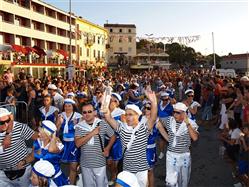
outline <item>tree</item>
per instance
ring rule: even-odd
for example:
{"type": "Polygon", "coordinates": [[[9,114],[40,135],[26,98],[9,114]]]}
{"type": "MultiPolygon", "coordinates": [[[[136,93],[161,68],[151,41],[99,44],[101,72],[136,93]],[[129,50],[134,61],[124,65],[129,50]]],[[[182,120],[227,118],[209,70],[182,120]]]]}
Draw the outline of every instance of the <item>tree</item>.
{"type": "MultiPolygon", "coordinates": [[[[213,54],[210,54],[206,56],[206,60],[211,67],[214,63],[214,58],[213,54]]],[[[216,68],[220,68],[221,67],[221,63],[220,65],[221,61],[221,57],[219,55],[215,54],[216,66],[216,68]]]]}

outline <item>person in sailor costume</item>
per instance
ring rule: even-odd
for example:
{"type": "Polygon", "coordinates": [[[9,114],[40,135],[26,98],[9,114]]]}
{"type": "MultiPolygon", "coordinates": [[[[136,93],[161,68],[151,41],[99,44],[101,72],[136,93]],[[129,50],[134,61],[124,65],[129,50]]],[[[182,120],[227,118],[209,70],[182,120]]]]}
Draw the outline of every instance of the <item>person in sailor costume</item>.
{"type": "Polygon", "coordinates": [[[127,95],[128,95],[128,100],[127,104],[134,104],[138,106],[139,107],[141,107],[141,100],[143,97],[142,98],[139,92],[138,93],[139,84],[135,82],[136,83],[134,83],[130,86],[130,90],[129,88],[127,95]]]}
{"type": "Polygon", "coordinates": [[[190,178],[191,168],[191,160],[190,151],[189,147],[191,146],[191,140],[196,141],[199,134],[197,130],[199,126],[195,122],[188,117],[187,112],[188,107],[182,102],[179,102],[172,106],[174,107],[173,117],[171,116],[166,119],[166,129],[168,133],[169,137],[166,159],[166,186],[176,186],[187,187],[190,178]]]}
{"type": "Polygon", "coordinates": [[[42,121],[44,120],[48,120],[54,123],[55,123],[58,116],[59,109],[54,106],[51,105],[52,98],[50,97],[52,96],[47,95],[45,97],[44,95],[43,101],[43,105],[40,109],[39,107],[40,115],[40,120],[42,121]]]}
{"type": "Polygon", "coordinates": [[[200,107],[201,105],[199,103],[193,100],[194,96],[194,90],[190,89],[186,90],[185,93],[186,98],[183,102],[188,108],[187,113],[190,119],[195,121],[196,119],[196,114],[199,106],[200,107]]]}
{"type": "MultiPolygon", "coordinates": [[[[118,171],[118,163],[122,158],[122,145],[118,133],[115,133],[116,137],[116,139],[110,151],[110,155],[108,158],[107,163],[109,168],[111,172],[111,180],[109,183],[109,185],[113,185],[117,175],[118,171]]],[[[122,121],[123,116],[124,118],[125,111],[119,108],[120,103],[122,100],[121,96],[120,95],[116,93],[112,93],[111,96],[110,104],[109,105],[109,109],[113,118],[118,121],[122,121]]]]}
{"type": "Polygon", "coordinates": [[[137,176],[140,187],[146,187],[148,179],[148,171],[149,167],[146,154],[147,148],[147,143],[150,132],[154,125],[156,121],[157,117],[157,101],[155,93],[151,91],[148,87],[145,91],[146,97],[150,100],[151,104],[151,117],[146,121],[140,121],[142,113],[138,106],[134,105],[126,105],[125,116],[125,122],[116,121],[111,115],[110,111],[106,111],[104,114],[105,118],[109,125],[118,132],[121,140],[123,153],[124,156],[123,161],[123,170],[133,173],[137,176]]]}
{"type": "MultiPolygon", "coordinates": [[[[164,123],[165,123],[165,119],[170,116],[172,116],[173,108],[169,95],[169,93],[165,92],[161,92],[160,96],[160,100],[158,106],[158,116],[161,122],[164,123]]],[[[159,137],[159,152],[160,150],[159,157],[157,158],[161,159],[165,156],[164,155],[166,145],[166,141],[160,136],[159,137]]]]}
{"type": "Polygon", "coordinates": [[[51,180],[55,173],[55,170],[53,166],[49,161],[43,160],[38,160],[34,165],[32,169],[30,180],[31,180],[31,185],[28,187],[56,187],[58,186],[54,184],[52,180],[51,180]]]}
{"type": "MultiPolygon", "coordinates": [[[[60,165],[61,154],[64,146],[56,136],[56,131],[57,129],[54,123],[48,120],[43,120],[41,126],[39,129],[39,138],[33,142],[33,150],[31,154],[24,159],[26,163],[27,162],[31,163],[34,159],[37,160],[44,160],[49,161],[52,165],[55,171],[54,175],[52,176],[53,180],[54,183],[58,186],[69,184],[69,180],[67,178],[61,170],[60,165]]],[[[20,166],[24,164],[25,163],[21,162],[19,164],[20,166]]]]}
{"type": "Polygon", "coordinates": [[[71,99],[65,99],[63,108],[64,110],[59,116],[56,124],[57,128],[60,132],[62,135],[62,141],[64,145],[64,151],[61,160],[64,164],[65,163],[69,164],[69,174],[70,184],[76,184],[77,168],[78,163],[79,161],[80,153],[78,149],[75,145],[74,137],[75,135],[75,125],[81,120],[82,116],[80,113],[76,112],[75,103],[76,102],[71,99]]]}
{"type": "MultiPolygon", "coordinates": [[[[161,134],[164,139],[168,141],[168,135],[164,128],[162,124],[159,120],[159,118],[158,117],[152,129],[150,130],[150,134],[148,139],[147,152],[147,157],[148,163],[150,168],[148,172],[148,187],[154,187],[154,173],[153,169],[155,164],[157,160],[157,153],[156,155],[157,150],[156,145],[156,141],[158,137],[159,133],[161,134]]],[[[149,119],[151,115],[151,104],[149,101],[145,101],[143,106],[144,114],[141,121],[145,120],[145,121],[149,119]]]]}

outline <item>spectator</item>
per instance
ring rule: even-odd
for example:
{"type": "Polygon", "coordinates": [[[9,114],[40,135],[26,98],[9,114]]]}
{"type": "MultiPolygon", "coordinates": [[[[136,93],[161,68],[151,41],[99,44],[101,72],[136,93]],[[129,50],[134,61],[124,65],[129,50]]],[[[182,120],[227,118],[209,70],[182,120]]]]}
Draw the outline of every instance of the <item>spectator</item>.
{"type": "Polygon", "coordinates": [[[25,124],[23,124],[13,121],[13,117],[11,113],[6,109],[0,107],[0,140],[1,144],[0,149],[0,186],[16,187],[20,187],[29,186],[30,182],[29,177],[30,177],[31,167],[28,163],[24,165],[22,169],[17,169],[17,164],[27,156],[29,151],[26,145],[25,141],[31,139],[37,139],[37,134],[25,124]],[[15,156],[13,159],[13,155],[15,156]]]}

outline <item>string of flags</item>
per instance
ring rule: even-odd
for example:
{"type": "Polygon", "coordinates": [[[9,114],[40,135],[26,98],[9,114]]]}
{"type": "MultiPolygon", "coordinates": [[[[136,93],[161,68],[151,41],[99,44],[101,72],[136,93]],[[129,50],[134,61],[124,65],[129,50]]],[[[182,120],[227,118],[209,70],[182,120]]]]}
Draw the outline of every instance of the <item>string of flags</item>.
{"type": "Polygon", "coordinates": [[[136,38],[138,41],[143,40],[148,40],[154,42],[161,42],[165,44],[168,43],[172,44],[170,43],[178,42],[178,43],[187,45],[187,44],[195,42],[199,40],[200,39],[200,35],[195,35],[193,36],[188,36],[172,37],[136,37],[136,38]]]}

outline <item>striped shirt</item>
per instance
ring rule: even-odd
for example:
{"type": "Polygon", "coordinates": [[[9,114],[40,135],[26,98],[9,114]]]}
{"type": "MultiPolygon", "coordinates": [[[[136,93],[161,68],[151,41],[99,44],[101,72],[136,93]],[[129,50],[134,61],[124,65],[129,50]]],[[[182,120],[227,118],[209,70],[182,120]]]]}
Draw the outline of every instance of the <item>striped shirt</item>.
{"type": "MultiPolygon", "coordinates": [[[[16,170],[17,163],[19,162],[26,157],[29,153],[25,141],[26,140],[30,139],[34,133],[34,131],[25,124],[14,122],[13,127],[11,138],[11,145],[2,152],[0,154],[0,170],[16,170]]],[[[0,133],[0,143],[2,144],[3,141],[5,137],[5,131],[4,133],[0,133]]]]}
{"type": "MultiPolygon", "coordinates": [[[[147,123],[141,123],[141,124],[138,130],[135,134],[135,139],[132,144],[130,149],[125,151],[123,161],[123,169],[124,171],[128,171],[132,173],[135,173],[147,170],[149,169],[149,166],[147,160],[146,154],[148,138],[150,133],[147,126],[147,123]]],[[[118,134],[119,133],[122,145],[122,149],[124,153],[124,151],[131,138],[132,132],[131,128],[127,128],[127,125],[121,122],[120,121],[117,130],[118,134]]]]}
{"type": "MultiPolygon", "coordinates": [[[[97,168],[101,167],[106,166],[106,159],[102,153],[101,145],[100,142],[99,137],[100,136],[96,135],[94,137],[94,143],[93,145],[85,144],[80,147],[81,151],[80,164],[82,167],[91,168],[97,168]]],[[[99,125],[100,127],[100,134],[103,147],[104,145],[105,138],[106,134],[109,138],[110,137],[114,135],[114,131],[113,130],[106,122],[102,121],[101,121],[99,125]]],[[[90,133],[90,132],[83,129],[77,126],[76,127],[75,132],[75,136],[83,137],[90,133]]]]}
{"type": "MultiPolygon", "coordinates": [[[[190,151],[189,148],[191,144],[191,138],[189,134],[188,128],[186,126],[184,131],[180,136],[176,136],[176,142],[177,142],[175,147],[171,146],[173,145],[174,136],[175,136],[172,130],[170,122],[172,117],[167,117],[165,121],[166,128],[169,136],[169,142],[167,150],[176,153],[185,153],[190,151]]],[[[193,129],[197,131],[198,127],[196,123],[192,120],[189,119],[189,121],[193,129]]],[[[178,130],[181,124],[182,123],[176,122],[176,131],[178,130]]]]}

